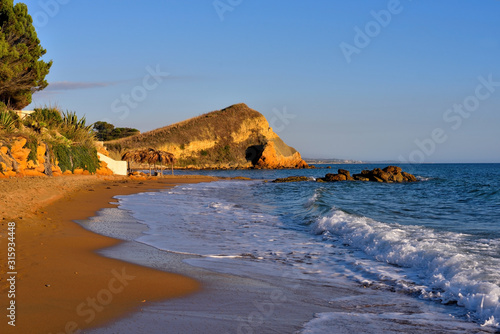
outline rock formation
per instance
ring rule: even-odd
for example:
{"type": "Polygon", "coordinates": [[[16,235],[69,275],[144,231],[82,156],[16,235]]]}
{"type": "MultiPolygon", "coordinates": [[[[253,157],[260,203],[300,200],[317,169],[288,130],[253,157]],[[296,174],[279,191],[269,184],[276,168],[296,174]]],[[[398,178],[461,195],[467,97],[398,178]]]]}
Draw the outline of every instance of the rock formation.
{"type": "Polygon", "coordinates": [[[311,178],[304,176],[292,176],[284,178],[279,178],[272,181],[274,183],[279,183],[294,182],[311,181],[311,178]]]}
{"type": "Polygon", "coordinates": [[[401,167],[393,166],[388,166],[383,169],[377,168],[370,170],[364,170],[359,174],[355,174],[351,177],[349,171],[341,169],[338,170],[338,174],[328,174],[323,178],[316,179],[321,182],[326,182],[349,181],[353,180],[362,181],[366,181],[390,183],[415,182],[418,181],[414,175],[402,171],[401,167]]]}
{"type": "Polygon", "coordinates": [[[118,158],[125,152],[131,150],[150,148],[161,150],[173,153],[177,159],[176,167],[197,168],[298,168],[304,168],[308,166],[295,149],[287,145],[283,141],[272,129],[263,115],[242,103],[231,106],[221,110],[215,111],[178,123],[130,137],[104,143],[114,159],[118,158]]]}

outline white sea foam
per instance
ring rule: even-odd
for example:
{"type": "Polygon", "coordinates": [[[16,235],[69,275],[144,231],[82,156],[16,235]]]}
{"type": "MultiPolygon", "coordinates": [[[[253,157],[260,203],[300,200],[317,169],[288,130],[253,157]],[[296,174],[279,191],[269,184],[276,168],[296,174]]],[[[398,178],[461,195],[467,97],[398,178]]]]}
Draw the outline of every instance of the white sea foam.
{"type": "Polygon", "coordinates": [[[422,181],[428,181],[434,179],[430,177],[418,176],[417,174],[416,178],[417,180],[422,181]]]}
{"type": "MultiPolygon", "coordinates": [[[[332,214],[317,221],[312,225],[314,232],[332,238],[340,238],[341,242],[357,248],[378,261],[406,268],[404,277],[398,277],[389,271],[384,274],[388,280],[400,288],[413,292],[418,292],[422,297],[440,301],[445,304],[456,303],[471,311],[471,316],[491,325],[498,326],[500,317],[500,258],[483,255],[477,250],[478,246],[485,246],[469,240],[467,235],[449,232],[441,232],[417,226],[404,226],[396,224],[386,224],[364,217],[355,216],[335,209],[332,214]]],[[[497,243],[487,244],[491,253],[500,254],[497,243]]]]}
{"type": "Polygon", "coordinates": [[[437,315],[433,313],[416,313],[412,314],[402,313],[361,313],[339,312],[331,312],[329,313],[320,313],[312,320],[305,324],[301,334],[322,334],[326,333],[347,334],[386,334],[391,333],[395,334],[404,333],[444,333],[448,334],[455,333],[478,333],[477,329],[472,323],[458,322],[451,317],[445,318],[441,315],[437,315]]]}

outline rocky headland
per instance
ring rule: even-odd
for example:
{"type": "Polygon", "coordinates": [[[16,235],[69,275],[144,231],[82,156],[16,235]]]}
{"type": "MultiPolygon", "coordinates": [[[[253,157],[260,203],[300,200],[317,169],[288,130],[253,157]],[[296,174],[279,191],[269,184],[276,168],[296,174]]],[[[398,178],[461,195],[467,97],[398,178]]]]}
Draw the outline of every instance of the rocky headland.
{"type": "Polygon", "coordinates": [[[247,168],[264,169],[291,168],[307,168],[308,164],[303,160],[299,152],[285,143],[273,130],[264,116],[257,111],[250,108],[245,104],[241,103],[223,109],[207,113],[194,118],[144,133],[104,143],[113,158],[118,159],[126,151],[150,148],[173,153],[177,160],[176,168],[205,169],[243,169],[247,168]]]}

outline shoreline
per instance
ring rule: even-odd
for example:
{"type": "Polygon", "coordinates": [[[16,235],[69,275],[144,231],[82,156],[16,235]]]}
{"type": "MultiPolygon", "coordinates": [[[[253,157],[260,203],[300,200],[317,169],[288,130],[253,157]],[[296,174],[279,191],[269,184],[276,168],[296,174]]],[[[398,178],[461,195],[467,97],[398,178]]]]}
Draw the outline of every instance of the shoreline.
{"type": "Polygon", "coordinates": [[[200,284],[192,278],[104,257],[97,253],[101,249],[118,245],[122,241],[92,233],[79,225],[74,221],[94,216],[99,210],[117,206],[111,203],[114,196],[166,189],[178,184],[213,181],[212,177],[167,177],[155,179],[134,181],[124,177],[70,176],[55,178],[25,178],[0,181],[0,199],[2,219],[0,223],[2,244],[6,244],[8,222],[16,222],[16,258],[15,297],[8,300],[9,284],[6,280],[7,248],[0,251],[1,275],[0,279],[1,299],[0,306],[4,311],[2,318],[6,319],[0,326],[2,332],[23,333],[52,333],[72,333],[79,329],[94,327],[132,312],[145,302],[176,297],[192,293],[200,289],[200,284]],[[11,300],[15,300],[16,312],[15,327],[7,324],[7,308],[11,300]]]}
{"type": "MultiPolygon", "coordinates": [[[[128,211],[118,209],[112,196],[125,195],[162,190],[181,183],[203,182],[217,179],[208,177],[167,177],[155,180],[137,181],[119,177],[112,178],[78,177],[51,178],[62,188],[66,182],[76,183],[72,189],[60,189],[61,200],[55,200],[52,188],[48,192],[52,204],[15,219],[19,223],[17,236],[30,239],[19,244],[18,302],[18,325],[6,333],[71,333],[83,328],[82,333],[103,334],[134,332],[152,333],[168,331],[183,333],[290,333],[302,330],[307,334],[325,332],[346,333],[361,332],[366,328],[386,328],[388,333],[410,332],[421,333],[455,333],[468,331],[472,333],[490,333],[476,325],[439,316],[434,304],[401,294],[362,288],[342,280],[330,283],[306,279],[278,271],[271,274],[256,263],[240,260],[237,264],[206,259],[201,256],[166,252],[133,240],[145,226],[131,217],[128,211]],[[114,218],[121,235],[110,229],[112,238],[89,231],[84,224],[97,218],[99,225],[105,225],[100,217],[110,215],[114,218]],[[331,319],[319,332],[317,324],[311,327],[306,326],[324,318],[331,319]],[[431,324],[421,324],[430,318],[435,321],[431,324]],[[124,215],[113,215],[119,211],[124,215]]],[[[35,193],[40,197],[30,199],[38,202],[48,194],[35,186],[28,198],[35,193]]],[[[5,302],[4,281],[2,276],[2,308],[5,302]]],[[[5,214],[5,200],[0,196],[1,212],[5,214]]],[[[3,236],[8,219],[1,222],[3,236]]],[[[35,183],[31,178],[19,182],[35,183]]],[[[0,180],[1,195],[4,185],[0,180]]],[[[5,321],[0,327],[4,333],[5,321]]],[[[4,260],[0,252],[1,265],[4,260]]]]}
{"type": "Polygon", "coordinates": [[[86,334],[107,334],[129,332],[160,333],[166,328],[173,333],[336,333],[399,333],[403,332],[422,333],[490,333],[479,329],[479,325],[461,321],[443,313],[444,306],[429,301],[419,300],[407,294],[368,288],[340,276],[330,280],[310,278],[274,263],[265,263],[244,258],[233,258],[223,259],[189,253],[180,253],[158,249],[137,240],[147,228],[142,221],[138,221],[127,209],[112,208],[99,211],[96,217],[78,223],[96,232],[122,239],[123,243],[98,251],[104,256],[192,277],[202,284],[203,290],[188,296],[144,304],[139,311],[88,330],[86,334]],[[372,328],[367,332],[363,331],[367,328],[372,328]]]}

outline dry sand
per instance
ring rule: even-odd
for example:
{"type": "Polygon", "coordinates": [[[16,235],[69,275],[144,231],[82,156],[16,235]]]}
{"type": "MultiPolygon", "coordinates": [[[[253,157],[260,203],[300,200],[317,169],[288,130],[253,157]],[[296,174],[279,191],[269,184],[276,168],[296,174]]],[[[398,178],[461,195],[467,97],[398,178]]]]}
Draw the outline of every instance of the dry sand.
{"type": "Polygon", "coordinates": [[[138,181],[122,177],[70,176],[54,178],[16,178],[0,181],[0,285],[1,333],[72,333],[79,329],[96,326],[133,310],[144,303],[192,293],[200,288],[198,281],[176,274],[172,274],[100,256],[94,251],[118,244],[117,240],[95,234],[84,229],[72,221],[93,216],[98,209],[112,206],[113,196],[167,188],[181,183],[204,182],[214,180],[208,177],[175,177],[138,181]],[[7,267],[8,222],[16,222],[15,254],[15,298],[8,298],[10,287],[7,272],[13,271],[7,267]],[[11,300],[15,300],[15,327],[8,325],[7,308],[11,300]]]}

